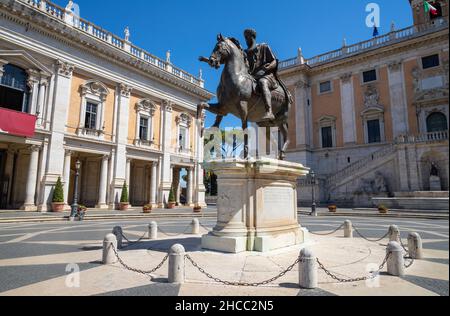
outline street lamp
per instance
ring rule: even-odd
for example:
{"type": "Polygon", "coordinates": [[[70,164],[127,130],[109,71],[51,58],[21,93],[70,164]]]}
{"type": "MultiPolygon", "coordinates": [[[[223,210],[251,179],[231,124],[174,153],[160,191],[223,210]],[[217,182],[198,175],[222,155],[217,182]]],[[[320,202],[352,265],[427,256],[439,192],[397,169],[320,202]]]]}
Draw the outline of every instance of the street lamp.
{"type": "Polygon", "coordinates": [[[74,187],[74,191],[73,202],[71,208],[71,210],[70,221],[74,221],[75,217],[77,216],[78,210],[78,185],[79,173],[81,165],[81,163],[78,159],[75,164],[75,170],[74,187]]]}
{"type": "Polygon", "coordinates": [[[311,170],[310,174],[311,178],[312,190],[312,203],[311,210],[312,210],[310,215],[315,217],[317,216],[316,203],[315,190],[316,180],[316,176],[313,170],[311,170]]]}

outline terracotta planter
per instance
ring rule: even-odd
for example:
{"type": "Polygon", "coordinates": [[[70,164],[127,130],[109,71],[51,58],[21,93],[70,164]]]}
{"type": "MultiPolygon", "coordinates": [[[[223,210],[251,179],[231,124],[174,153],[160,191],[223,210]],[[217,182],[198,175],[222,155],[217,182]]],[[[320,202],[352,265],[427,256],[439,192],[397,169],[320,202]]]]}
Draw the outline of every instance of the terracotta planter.
{"type": "Polygon", "coordinates": [[[152,212],[152,208],[145,208],[144,206],[143,211],[143,213],[148,214],[152,212]]]}
{"type": "Polygon", "coordinates": [[[129,208],[129,203],[120,203],[120,211],[127,211],[129,208]]]}
{"type": "Polygon", "coordinates": [[[193,210],[194,213],[201,213],[202,212],[202,208],[200,207],[195,207],[193,210]]]}
{"type": "Polygon", "coordinates": [[[329,212],[334,213],[338,212],[337,211],[337,208],[335,207],[329,207],[329,212]]]}
{"type": "Polygon", "coordinates": [[[176,205],[176,202],[169,202],[168,205],[168,207],[166,208],[170,209],[174,209],[176,205]]]}
{"type": "Polygon", "coordinates": [[[63,212],[64,210],[65,203],[64,202],[62,203],[52,203],[52,211],[55,212],[63,212]]]}

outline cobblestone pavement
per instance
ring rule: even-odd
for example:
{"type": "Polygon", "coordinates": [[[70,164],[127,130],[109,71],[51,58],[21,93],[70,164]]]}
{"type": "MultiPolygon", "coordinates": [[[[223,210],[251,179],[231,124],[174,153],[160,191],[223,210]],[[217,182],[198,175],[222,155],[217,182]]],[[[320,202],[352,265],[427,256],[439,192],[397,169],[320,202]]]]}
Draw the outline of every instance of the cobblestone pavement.
{"type": "MultiPolygon", "coordinates": [[[[137,274],[126,270],[119,264],[105,266],[101,264],[102,240],[116,225],[120,225],[129,239],[136,240],[147,231],[148,220],[85,222],[74,222],[0,224],[0,295],[123,295],[204,296],[236,295],[271,296],[275,295],[300,296],[352,295],[436,295],[449,296],[449,223],[445,220],[438,220],[374,218],[351,218],[352,222],[366,237],[375,239],[384,235],[391,224],[398,225],[402,233],[402,238],[406,240],[408,232],[417,231],[423,238],[426,259],[415,262],[402,279],[381,273],[378,284],[361,282],[346,284],[338,284],[320,270],[319,275],[319,288],[314,291],[298,289],[298,271],[296,267],[274,283],[261,287],[234,287],[218,284],[208,279],[187,262],[186,267],[187,282],[181,286],[167,284],[167,262],[151,277],[137,274]],[[78,283],[72,272],[80,270],[78,283]]],[[[252,282],[272,278],[294,262],[301,247],[294,247],[265,254],[251,253],[233,255],[202,251],[200,247],[200,236],[192,235],[172,236],[183,231],[190,224],[190,219],[178,219],[160,218],[157,222],[166,235],[160,234],[160,240],[154,241],[144,240],[119,252],[124,261],[134,267],[150,270],[161,261],[170,246],[176,243],[182,243],[191,256],[206,270],[219,278],[231,281],[252,282]]],[[[339,276],[344,278],[367,275],[367,267],[379,264],[383,260],[387,239],[377,243],[370,243],[360,238],[343,239],[341,230],[330,236],[311,235],[309,245],[326,267],[339,276]]],[[[312,232],[325,233],[339,227],[346,217],[318,218],[301,216],[301,224],[312,232]]],[[[206,228],[211,229],[216,221],[212,219],[199,219],[206,228]]],[[[206,229],[202,227],[202,233],[206,233],[206,229]]]]}

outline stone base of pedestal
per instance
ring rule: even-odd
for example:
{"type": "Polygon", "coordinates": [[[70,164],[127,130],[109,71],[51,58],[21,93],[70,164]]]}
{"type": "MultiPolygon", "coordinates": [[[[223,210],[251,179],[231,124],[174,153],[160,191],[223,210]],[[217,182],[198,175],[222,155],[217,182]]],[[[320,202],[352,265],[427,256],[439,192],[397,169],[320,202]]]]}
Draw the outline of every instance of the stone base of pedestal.
{"type": "Polygon", "coordinates": [[[298,178],[307,174],[309,170],[302,165],[273,159],[264,158],[256,160],[224,160],[210,162],[204,167],[218,175],[218,197],[217,201],[218,217],[217,225],[212,232],[202,237],[202,248],[230,253],[236,253],[248,251],[266,252],[305,243],[307,232],[298,224],[297,205],[297,182],[298,178]]]}
{"type": "Polygon", "coordinates": [[[109,206],[106,204],[99,204],[94,207],[97,209],[105,209],[103,210],[109,209],[109,206]]]}

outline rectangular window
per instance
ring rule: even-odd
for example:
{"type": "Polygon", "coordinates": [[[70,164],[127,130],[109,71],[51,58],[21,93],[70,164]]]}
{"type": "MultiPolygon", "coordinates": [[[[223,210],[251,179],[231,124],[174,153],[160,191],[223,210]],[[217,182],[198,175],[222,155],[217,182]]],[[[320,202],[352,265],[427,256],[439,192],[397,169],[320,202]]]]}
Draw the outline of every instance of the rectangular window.
{"type": "Polygon", "coordinates": [[[332,91],[331,90],[331,81],[327,81],[320,83],[319,88],[320,93],[324,93],[332,91]]]}
{"type": "Polygon", "coordinates": [[[149,139],[148,130],[149,132],[149,119],[145,117],[141,117],[140,119],[139,132],[139,139],[141,140],[148,141],[149,139]]]}
{"type": "Polygon", "coordinates": [[[377,120],[371,120],[367,121],[368,139],[368,143],[380,143],[381,141],[381,135],[380,122],[377,118],[377,120]]]}
{"type": "Polygon", "coordinates": [[[188,135],[187,131],[188,131],[186,127],[184,127],[180,126],[179,131],[179,149],[182,150],[186,150],[187,144],[187,139],[188,135]]]}
{"type": "Polygon", "coordinates": [[[377,74],[375,69],[373,70],[363,72],[363,82],[365,83],[375,81],[377,80],[377,74]]]}
{"type": "Polygon", "coordinates": [[[322,130],[322,148],[332,148],[333,146],[332,127],[330,126],[328,127],[322,127],[321,132],[322,130]]]}
{"type": "Polygon", "coordinates": [[[85,128],[95,130],[97,129],[97,118],[98,106],[99,105],[88,102],[86,104],[85,127],[85,128]]]}
{"type": "Polygon", "coordinates": [[[426,69],[436,67],[440,65],[439,56],[440,55],[436,54],[434,55],[433,55],[425,57],[422,58],[422,65],[423,69],[426,69]]]}

